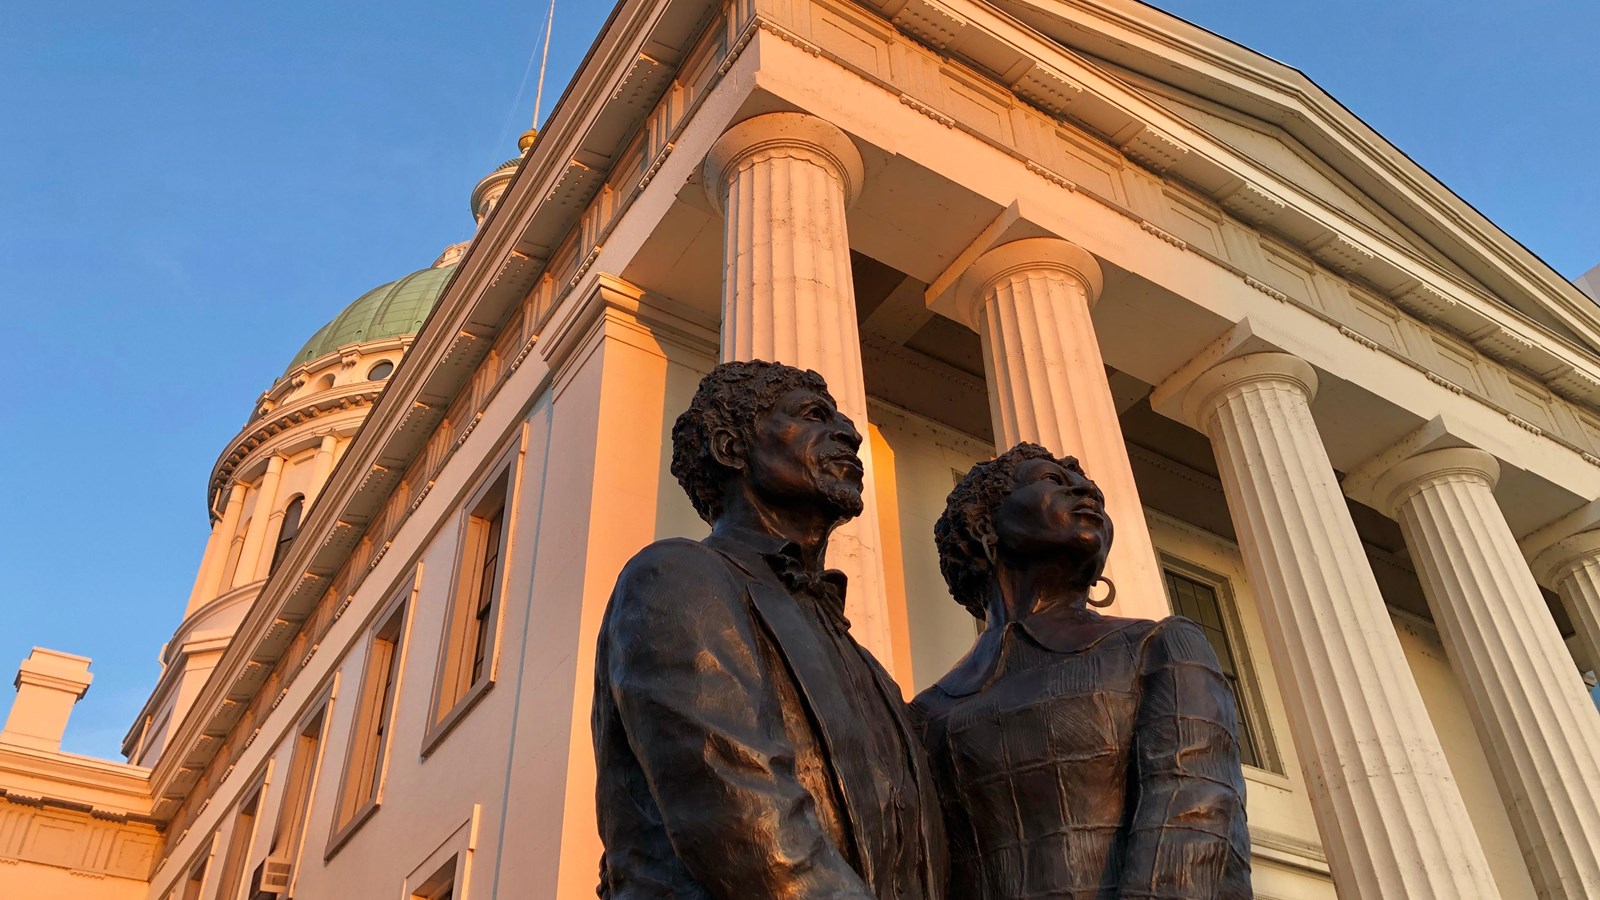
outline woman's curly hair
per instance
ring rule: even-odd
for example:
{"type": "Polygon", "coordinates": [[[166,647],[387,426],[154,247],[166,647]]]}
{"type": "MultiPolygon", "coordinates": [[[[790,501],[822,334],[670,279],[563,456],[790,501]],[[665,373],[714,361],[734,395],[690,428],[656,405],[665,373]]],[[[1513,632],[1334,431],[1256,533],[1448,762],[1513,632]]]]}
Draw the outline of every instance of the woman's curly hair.
{"type": "Polygon", "coordinates": [[[991,460],[977,464],[961,479],[948,496],[945,510],[934,525],[934,535],[942,574],[955,600],[980,621],[985,620],[989,585],[992,569],[985,538],[994,534],[994,514],[1016,486],[1016,471],[1027,460],[1046,459],[1087,478],[1075,457],[1057,457],[1045,447],[1024,441],[991,460]]]}
{"type": "Polygon", "coordinates": [[[752,441],[755,418],[773,407],[788,392],[798,389],[812,390],[834,402],[824,379],[817,372],[771,362],[757,360],[720,363],[702,379],[689,406],[677,419],[672,430],[673,453],[671,471],[690,498],[699,516],[710,524],[721,514],[723,484],[733,471],[719,462],[712,451],[712,437],[719,429],[730,429],[747,448],[752,441]]]}

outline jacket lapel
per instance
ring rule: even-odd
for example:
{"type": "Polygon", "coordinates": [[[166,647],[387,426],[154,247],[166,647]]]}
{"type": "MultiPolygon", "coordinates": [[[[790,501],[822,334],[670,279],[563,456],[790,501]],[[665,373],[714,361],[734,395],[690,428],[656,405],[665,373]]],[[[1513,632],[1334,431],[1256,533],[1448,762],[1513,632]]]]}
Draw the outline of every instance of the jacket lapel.
{"type": "Polygon", "coordinates": [[[879,818],[865,808],[872,793],[860,763],[871,756],[859,730],[849,726],[855,717],[836,675],[826,664],[826,653],[799,603],[784,589],[767,563],[752,549],[739,542],[714,535],[706,539],[707,545],[721,552],[733,568],[746,576],[747,590],[753,608],[784,659],[817,728],[837,782],[862,875],[869,885],[877,883],[873,860],[864,843],[861,832],[879,818]]]}

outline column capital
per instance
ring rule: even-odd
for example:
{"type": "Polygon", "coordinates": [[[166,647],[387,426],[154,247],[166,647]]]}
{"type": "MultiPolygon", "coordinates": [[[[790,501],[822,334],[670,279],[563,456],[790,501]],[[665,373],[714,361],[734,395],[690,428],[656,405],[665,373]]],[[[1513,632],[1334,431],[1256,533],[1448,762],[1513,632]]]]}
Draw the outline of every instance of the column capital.
{"type": "Polygon", "coordinates": [[[1574,570],[1589,563],[1600,561],[1600,530],[1591,530],[1572,535],[1556,542],[1535,557],[1531,564],[1534,573],[1547,584],[1557,583],[1574,570]]]}
{"type": "Polygon", "coordinates": [[[1385,515],[1394,516],[1406,501],[1428,487],[1445,481],[1464,479],[1480,482],[1492,490],[1499,480],[1501,466],[1494,456],[1480,449],[1469,447],[1455,447],[1426,451],[1401,461],[1376,478],[1370,489],[1370,497],[1385,515]]]}
{"type": "Polygon", "coordinates": [[[854,143],[844,131],[823,119],[804,113],[780,112],[758,116],[741,122],[729,129],[712,145],[704,164],[704,186],[713,207],[719,214],[724,211],[730,174],[743,162],[758,154],[787,155],[814,160],[832,171],[842,184],[847,205],[853,204],[860,194],[865,181],[863,160],[854,143]]]}
{"type": "Polygon", "coordinates": [[[1181,407],[1183,420],[1203,431],[1205,422],[1229,392],[1254,384],[1268,384],[1290,388],[1304,395],[1308,402],[1315,397],[1318,387],[1318,377],[1313,366],[1297,356],[1280,352],[1262,352],[1227,359],[1204,371],[1187,387],[1181,407]]]}
{"type": "Polygon", "coordinates": [[[978,331],[983,305],[992,295],[994,286],[1006,277],[1027,272],[1053,272],[1077,284],[1084,292],[1090,309],[1098,300],[1103,288],[1103,272],[1098,260],[1082,247],[1059,237],[1031,237],[1004,243],[982,254],[963,274],[938,311],[978,331]]]}

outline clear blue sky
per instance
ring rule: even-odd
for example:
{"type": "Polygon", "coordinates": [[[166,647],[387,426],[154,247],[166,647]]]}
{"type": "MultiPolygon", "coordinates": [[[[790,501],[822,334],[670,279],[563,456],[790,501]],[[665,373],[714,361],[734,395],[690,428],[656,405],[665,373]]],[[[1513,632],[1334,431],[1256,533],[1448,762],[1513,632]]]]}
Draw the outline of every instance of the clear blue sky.
{"type": "MultiPolygon", "coordinates": [[[[514,141],[533,113],[533,80],[518,92],[543,19],[545,0],[310,4],[94,3],[63,9],[46,4],[14,4],[0,29],[0,307],[6,353],[0,359],[0,491],[10,510],[0,521],[0,682],[35,644],[93,656],[96,683],[75,713],[65,744],[69,750],[111,757],[158,674],[157,653],[180,619],[206,535],[204,488],[216,455],[305,338],[362,291],[429,264],[445,245],[469,237],[468,193],[479,178],[515,152],[514,141]]],[[[1348,0],[1344,4],[1166,0],[1157,5],[1302,70],[1568,278],[1600,262],[1600,117],[1594,49],[1600,37],[1600,6],[1586,0],[1534,3],[1348,0]]],[[[546,112],[608,13],[604,3],[561,0],[546,95],[546,112]]]]}

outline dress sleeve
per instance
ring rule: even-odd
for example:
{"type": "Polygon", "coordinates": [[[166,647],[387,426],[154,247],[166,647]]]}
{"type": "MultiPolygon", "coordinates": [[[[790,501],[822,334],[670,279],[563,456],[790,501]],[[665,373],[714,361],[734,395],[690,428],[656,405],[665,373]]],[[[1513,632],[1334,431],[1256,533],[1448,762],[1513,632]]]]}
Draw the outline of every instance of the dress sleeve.
{"type": "Polygon", "coordinates": [[[693,879],[717,900],[841,898],[871,900],[869,889],[826,834],[810,794],[795,775],[795,753],[783,725],[786,712],[762,652],[743,590],[722,572],[722,562],[696,545],[656,545],[632,561],[619,580],[607,626],[610,687],[630,747],[641,766],[675,852],[693,879]]]}
{"type": "Polygon", "coordinates": [[[1186,618],[1172,617],[1157,624],[1142,643],[1141,698],[1135,725],[1132,780],[1135,808],[1124,860],[1120,896],[1126,900],[1197,900],[1251,898],[1244,786],[1238,748],[1235,704],[1214,653],[1201,628],[1186,618]]]}

